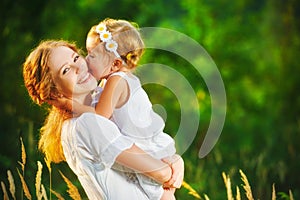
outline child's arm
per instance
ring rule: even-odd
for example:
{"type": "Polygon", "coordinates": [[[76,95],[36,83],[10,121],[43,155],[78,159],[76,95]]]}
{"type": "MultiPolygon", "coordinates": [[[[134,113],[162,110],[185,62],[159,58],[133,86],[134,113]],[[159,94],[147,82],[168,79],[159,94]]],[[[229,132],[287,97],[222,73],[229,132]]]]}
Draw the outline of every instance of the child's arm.
{"type": "Polygon", "coordinates": [[[120,107],[124,104],[126,103],[128,94],[128,88],[126,80],[119,76],[111,76],[107,81],[96,106],[96,113],[105,117],[109,119],[112,115],[114,109],[120,107]]]}
{"type": "Polygon", "coordinates": [[[120,106],[120,99],[122,102],[122,95],[127,88],[127,84],[126,81],[119,76],[112,76],[107,81],[105,85],[104,89],[101,94],[98,102],[96,106],[96,109],[90,106],[81,104],[75,101],[73,101],[69,99],[63,98],[65,97],[60,98],[59,104],[66,106],[72,110],[75,116],[79,116],[84,113],[89,112],[96,113],[105,117],[109,119],[110,118],[112,114],[114,109],[118,106],[120,106]]]}

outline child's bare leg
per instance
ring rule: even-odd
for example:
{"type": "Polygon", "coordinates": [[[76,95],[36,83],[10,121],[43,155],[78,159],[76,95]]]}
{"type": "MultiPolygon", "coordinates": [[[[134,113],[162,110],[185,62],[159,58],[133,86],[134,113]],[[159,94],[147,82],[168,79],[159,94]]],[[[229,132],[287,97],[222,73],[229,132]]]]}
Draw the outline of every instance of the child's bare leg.
{"type": "Polygon", "coordinates": [[[164,192],[160,200],[176,200],[174,193],[175,193],[175,188],[172,188],[168,189],[164,189],[164,192]]]}

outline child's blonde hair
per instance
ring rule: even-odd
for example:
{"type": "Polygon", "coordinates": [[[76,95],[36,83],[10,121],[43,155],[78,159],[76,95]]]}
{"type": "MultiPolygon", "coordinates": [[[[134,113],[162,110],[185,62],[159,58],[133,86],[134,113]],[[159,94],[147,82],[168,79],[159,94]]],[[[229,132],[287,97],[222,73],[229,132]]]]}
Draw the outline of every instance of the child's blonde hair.
{"type": "MultiPolygon", "coordinates": [[[[29,94],[33,101],[39,105],[57,99],[59,94],[55,85],[53,82],[49,67],[49,59],[53,49],[59,47],[64,46],[69,48],[78,53],[78,50],[74,44],[64,41],[58,41],[50,40],[41,42],[30,54],[27,58],[23,65],[23,74],[24,82],[29,94]]],[[[57,108],[53,106],[52,107],[49,114],[43,126],[40,131],[39,149],[44,153],[48,161],[57,163],[65,160],[62,148],[61,141],[61,133],[62,125],[64,120],[71,117],[71,111],[68,111],[67,108],[57,108]]]]}
{"type": "MultiPolygon", "coordinates": [[[[113,38],[118,44],[117,52],[127,65],[126,68],[130,69],[134,69],[137,65],[144,51],[144,43],[138,30],[138,24],[124,20],[118,20],[107,18],[98,24],[104,24],[109,32],[111,32],[113,38]]],[[[87,37],[92,39],[96,43],[92,45],[95,46],[102,42],[96,30],[97,25],[94,25],[88,33],[87,37]]]]}

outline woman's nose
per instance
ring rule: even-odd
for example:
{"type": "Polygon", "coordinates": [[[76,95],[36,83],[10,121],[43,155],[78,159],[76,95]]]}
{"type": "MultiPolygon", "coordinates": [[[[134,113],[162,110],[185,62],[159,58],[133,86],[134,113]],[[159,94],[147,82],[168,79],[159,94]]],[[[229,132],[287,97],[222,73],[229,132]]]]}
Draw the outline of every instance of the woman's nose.
{"type": "Polygon", "coordinates": [[[78,63],[77,67],[76,65],[78,73],[82,72],[80,71],[85,71],[87,68],[86,62],[84,58],[85,57],[83,57],[81,62],[78,62],[78,63]]]}

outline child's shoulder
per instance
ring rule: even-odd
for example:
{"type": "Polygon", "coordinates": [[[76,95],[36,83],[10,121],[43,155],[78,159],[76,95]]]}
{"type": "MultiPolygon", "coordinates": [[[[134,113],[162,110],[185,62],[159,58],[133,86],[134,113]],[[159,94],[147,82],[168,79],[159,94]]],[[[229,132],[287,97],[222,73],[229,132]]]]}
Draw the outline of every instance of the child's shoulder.
{"type": "Polygon", "coordinates": [[[127,81],[125,76],[120,76],[116,74],[117,75],[111,76],[109,77],[106,82],[104,89],[111,88],[109,89],[114,89],[116,85],[117,86],[119,87],[123,85],[127,85],[127,81]]]}
{"type": "Polygon", "coordinates": [[[126,81],[137,80],[139,81],[139,78],[131,72],[130,71],[126,72],[122,72],[124,71],[120,72],[117,72],[112,74],[109,78],[117,76],[115,77],[117,77],[125,79],[126,81]]]}

